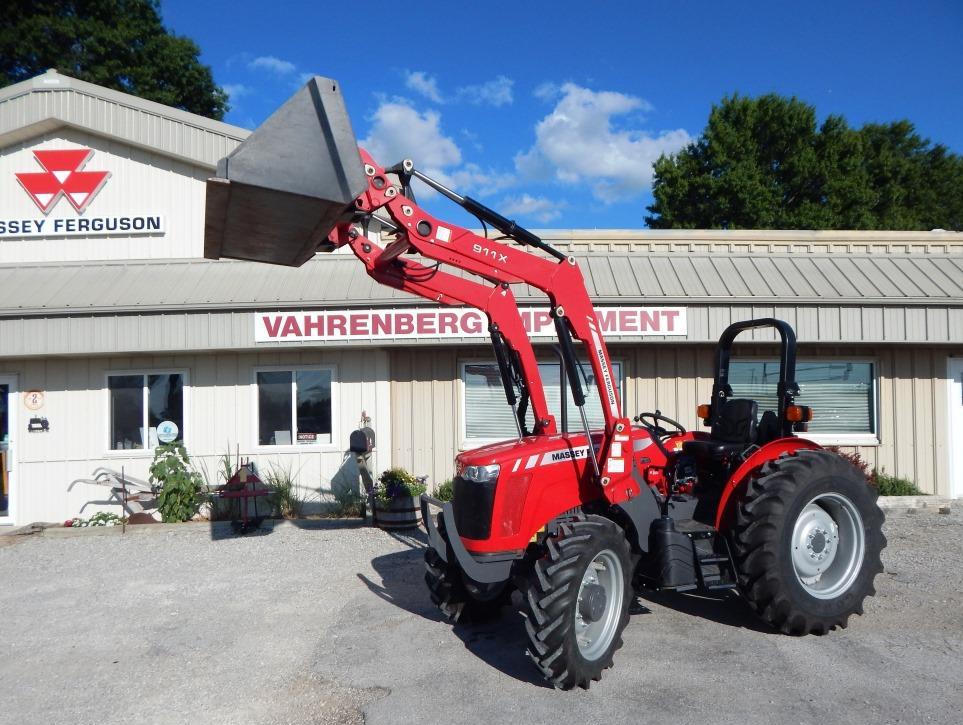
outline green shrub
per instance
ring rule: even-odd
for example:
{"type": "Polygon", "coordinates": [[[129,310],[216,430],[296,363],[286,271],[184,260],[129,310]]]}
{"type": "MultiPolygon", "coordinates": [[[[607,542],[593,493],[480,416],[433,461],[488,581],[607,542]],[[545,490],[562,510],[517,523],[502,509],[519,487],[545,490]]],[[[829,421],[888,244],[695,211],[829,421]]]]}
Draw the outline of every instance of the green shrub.
{"type": "Polygon", "coordinates": [[[386,503],[396,498],[411,497],[419,496],[426,492],[426,487],[414,476],[402,468],[394,468],[384,471],[381,475],[375,489],[375,496],[380,500],[386,503]]]}
{"type": "Polygon", "coordinates": [[[873,484],[878,488],[880,496],[911,496],[928,495],[923,492],[910,480],[887,474],[883,471],[879,471],[874,469],[872,474],[873,478],[873,484]]]}
{"type": "Polygon", "coordinates": [[[159,485],[158,508],[164,522],[181,522],[190,520],[198,511],[200,500],[199,495],[202,483],[200,474],[191,467],[189,456],[181,443],[173,442],[156,447],[154,459],[149,469],[151,482],[159,485]]]}
{"type": "Polygon", "coordinates": [[[453,500],[453,483],[452,479],[449,479],[440,484],[434,496],[441,501],[448,502],[453,500]]]}
{"type": "Polygon", "coordinates": [[[329,514],[335,518],[356,518],[364,516],[366,505],[366,496],[355,490],[344,489],[334,492],[335,503],[329,514]]]}
{"type": "Polygon", "coordinates": [[[284,518],[300,518],[303,510],[304,501],[298,494],[296,483],[292,474],[290,467],[272,462],[263,480],[265,485],[269,490],[268,501],[272,508],[272,513],[276,516],[284,518]]]}

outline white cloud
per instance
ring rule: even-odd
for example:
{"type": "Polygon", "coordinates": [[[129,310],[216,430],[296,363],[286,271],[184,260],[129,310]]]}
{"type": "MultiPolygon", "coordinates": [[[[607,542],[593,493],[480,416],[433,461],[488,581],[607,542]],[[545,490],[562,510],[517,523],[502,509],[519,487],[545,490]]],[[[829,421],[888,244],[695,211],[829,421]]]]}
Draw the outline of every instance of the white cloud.
{"type": "Polygon", "coordinates": [[[236,84],[226,84],[222,85],[223,90],[226,92],[232,101],[251,94],[252,90],[250,87],[243,84],[238,83],[236,84]]]}
{"type": "Polygon", "coordinates": [[[454,140],[443,133],[440,126],[440,113],[430,110],[421,113],[402,99],[382,102],[371,118],[372,124],[368,137],[360,141],[360,145],[367,149],[379,163],[389,165],[405,158],[412,158],[420,168],[437,172],[461,164],[462,158],[461,152],[454,140]]]}
{"type": "Polygon", "coordinates": [[[287,75],[295,72],[298,69],[294,63],[271,56],[260,56],[249,62],[248,67],[255,70],[266,70],[281,75],[287,75]]]}
{"type": "Polygon", "coordinates": [[[444,103],[443,99],[437,85],[437,79],[422,71],[406,71],[405,84],[407,88],[416,92],[434,102],[440,104],[444,103]]]}
{"type": "Polygon", "coordinates": [[[565,205],[563,202],[542,197],[533,197],[528,194],[524,194],[519,197],[509,197],[502,200],[498,212],[509,216],[516,215],[522,217],[530,217],[544,224],[558,217],[565,205]]]}
{"type": "MultiPolygon", "coordinates": [[[[462,152],[457,143],[441,129],[441,114],[433,110],[421,112],[403,99],[384,100],[370,119],[371,125],[368,136],[358,142],[377,162],[387,166],[406,158],[411,158],[419,170],[449,187],[464,193],[471,192],[483,196],[505,189],[515,181],[511,175],[484,170],[476,164],[464,162],[462,152]]],[[[429,197],[432,193],[421,185],[418,192],[429,197]]]]}
{"type": "Polygon", "coordinates": [[[652,184],[653,164],[661,154],[676,152],[692,140],[684,128],[654,134],[641,129],[623,129],[615,127],[612,119],[631,113],[651,110],[651,105],[643,99],[611,91],[596,92],[568,82],[559,88],[545,84],[537,90],[538,97],[545,99],[558,98],[555,108],[535,126],[536,141],[530,150],[515,156],[516,169],[525,176],[538,181],[553,180],[569,184],[588,182],[596,198],[604,203],[633,197],[643,192],[652,184]]]}
{"type": "Polygon", "coordinates": [[[472,85],[461,87],[457,90],[458,97],[476,105],[486,104],[498,107],[511,104],[513,100],[513,80],[504,76],[499,76],[495,79],[478,85],[472,85]]]}

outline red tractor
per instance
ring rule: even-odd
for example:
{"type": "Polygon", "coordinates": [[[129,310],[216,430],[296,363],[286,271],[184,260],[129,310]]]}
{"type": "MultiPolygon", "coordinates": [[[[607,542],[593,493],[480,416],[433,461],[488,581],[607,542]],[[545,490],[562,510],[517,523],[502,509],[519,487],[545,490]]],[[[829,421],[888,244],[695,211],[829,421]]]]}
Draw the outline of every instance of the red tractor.
{"type": "Polygon", "coordinates": [[[860,612],[881,566],[883,516],[863,475],[846,460],[795,434],[805,431],[813,410],[797,403],[794,331],[777,319],[752,320],[728,326],[718,343],[711,400],[698,411],[707,431],[689,431],[657,410],[630,419],[624,414],[604,338],[576,261],[474,199],[459,195],[415,169],[408,159],[386,169],[357,147],[336,81],[315,77],[219,165],[218,177],[208,182],[205,254],[299,266],[316,252],[348,247],[376,281],[444,305],[476,307],[487,315],[494,353],[518,437],[458,455],[452,503],[422,496],[422,510],[428,533],[425,576],[431,598],[451,620],[490,616],[507,603],[514,589],[522,594],[531,658],[556,688],[586,687],[613,663],[636,591],[643,587],[667,590],[737,590],[762,619],[785,634],[824,634],[860,612]],[[545,293],[557,335],[557,353],[580,418],[573,431],[550,412],[531,341],[527,335],[511,288],[524,283],[545,293]],[[771,327],[780,339],[780,372],[775,410],[760,411],[757,401],[735,397],[729,382],[730,348],[741,331],[771,327]],[[497,240],[437,219],[415,203],[411,180],[418,179],[501,233],[497,240]],[[597,395],[605,419],[602,429],[590,429],[584,407],[589,395],[597,395]],[[376,222],[385,244],[368,232],[376,222]],[[469,275],[444,272],[445,264],[469,275]]]}

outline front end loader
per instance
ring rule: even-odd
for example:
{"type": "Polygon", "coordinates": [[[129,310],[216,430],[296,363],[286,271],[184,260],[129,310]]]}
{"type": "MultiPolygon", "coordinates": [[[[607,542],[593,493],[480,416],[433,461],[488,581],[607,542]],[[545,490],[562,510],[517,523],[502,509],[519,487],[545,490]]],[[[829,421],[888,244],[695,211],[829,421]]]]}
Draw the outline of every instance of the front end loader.
{"type": "Polygon", "coordinates": [[[531,659],[557,688],[589,687],[614,661],[636,592],[644,588],[680,591],[737,591],[766,623],[788,635],[821,634],[845,625],[871,594],[885,540],[875,491],[848,461],[801,436],[814,412],[797,401],[795,333],[786,322],[768,318],[735,323],[723,331],[716,353],[712,396],[698,411],[706,430],[690,431],[657,410],[629,418],[624,414],[605,341],[577,261],[478,201],[455,192],[416,169],[409,159],[384,168],[356,145],[337,82],[316,76],[223,161],[208,185],[205,255],[298,266],[317,253],[348,247],[375,281],[443,305],[476,307],[487,315],[494,355],[517,431],[516,438],[458,454],[451,503],[422,496],[423,517],[428,533],[425,578],[432,601],[452,620],[474,620],[495,615],[515,591],[521,592],[531,659]],[[557,335],[554,351],[575,403],[579,420],[559,422],[548,405],[535,351],[526,332],[511,288],[524,283],[544,293],[557,335]],[[731,348],[740,332],[769,328],[780,341],[780,369],[775,410],[760,410],[759,402],[735,396],[729,378],[731,348]],[[417,205],[411,186],[416,178],[501,233],[497,239],[437,219],[417,205]],[[584,405],[597,395],[605,424],[590,427],[584,405]]]}

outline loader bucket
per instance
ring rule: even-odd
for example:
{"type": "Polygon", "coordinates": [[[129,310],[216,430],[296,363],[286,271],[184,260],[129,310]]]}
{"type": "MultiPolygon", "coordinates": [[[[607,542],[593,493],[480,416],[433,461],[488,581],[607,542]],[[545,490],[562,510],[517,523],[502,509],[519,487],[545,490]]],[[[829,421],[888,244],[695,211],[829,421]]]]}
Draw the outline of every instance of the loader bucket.
{"type": "Polygon", "coordinates": [[[289,99],[229,155],[218,163],[217,176],[207,181],[204,257],[212,259],[224,257],[292,266],[299,266],[312,257],[334,227],[350,218],[355,199],[366,189],[366,180],[356,141],[337,81],[315,76],[289,99]]]}

